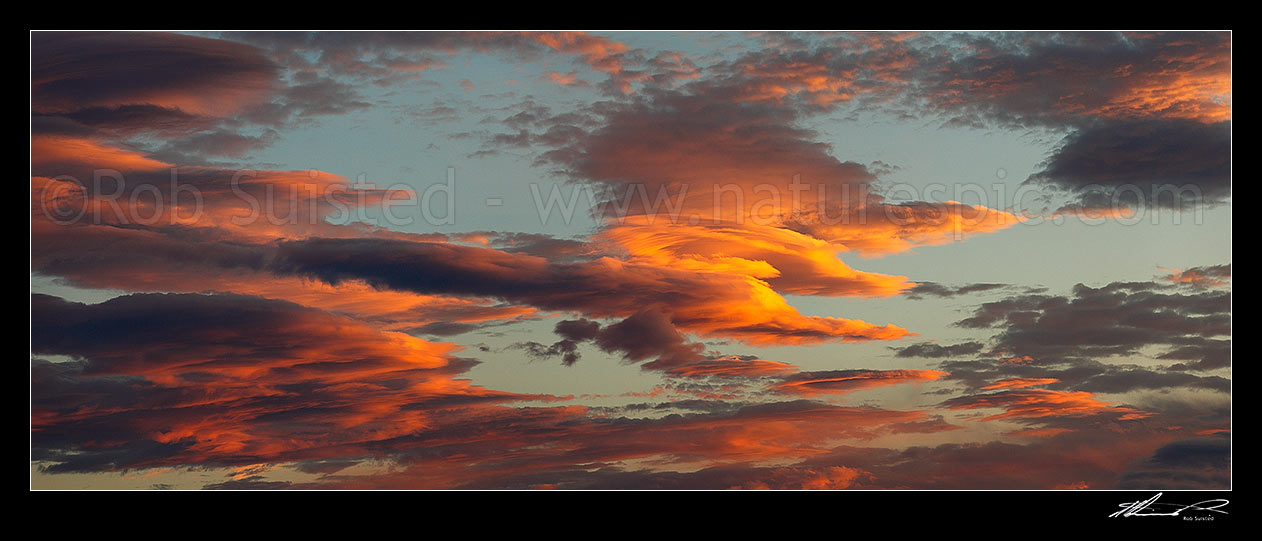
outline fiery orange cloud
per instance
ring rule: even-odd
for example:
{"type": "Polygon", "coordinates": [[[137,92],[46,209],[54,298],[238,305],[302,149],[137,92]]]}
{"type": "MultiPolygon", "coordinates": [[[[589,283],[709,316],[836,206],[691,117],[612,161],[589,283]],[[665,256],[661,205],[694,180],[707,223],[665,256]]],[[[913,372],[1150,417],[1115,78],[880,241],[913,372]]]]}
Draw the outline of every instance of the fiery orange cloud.
{"type": "Polygon", "coordinates": [[[278,268],[290,273],[315,277],[333,283],[348,279],[364,280],[379,287],[423,293],[439,293],[499,298],[548,310],[567,310],[598,318],[627,317],[649,310],[663,310],[672,324],[683,331],[706,336],[734,338],[750,345],[800,344],[840,341],[890,340],[910,334],[900,327],[832,317],[805,316],[792,307],[765,282],[748,276],[688,271],[623,261],[610,257],[574,262],[554,262],[546,258],[477,247],[431,242],[409,242],[391,239],[311,239],[280,244],[278,268]]]}
{"type": "Polygon", "coordinates": [[[995,232],[1020,223],[1020,218],[1008,212],[979,205],[970,205],[952,201],[941,203],[919,202],[897,204],[871,203],[834,215],[826,211],[822,214],[806,213],[796,222],[790,222],[790,227],[869,257],[900,253],[919,246],[936,246],[960,241],[975,235],[995,232]]]}
{"type": "Polygon", "coordinates": [[[1118,414],[1120,420],[1130,420],[1143,418],[1152,414],[1124,406],[1113,406],[1109,403],[1096,399],[1093,393],[1081,391],[1056,391],[1040,389],[1026,389],[1018,391],[1007,391],[982,395],[966,396],[950,400],[945,403],[951,409],[972,409],[995,408],[1005,409],[1005,412],[981,418],[982,421],[1010,419],[1031,420],[1052,417],[1079,417],[1103,414],[1118,414]]]}
{"type": "Polygon", "coordinates": [[[697,225],[659,224],[646,217],[630,217],[601,231],[596,237],[597,241],[609,241],[618,249],[625,250],[632,262],[681,269],[742,275],[767,281],[775,290],[796,294],[835,296],[889,296],[898,294],[915,285],[903,277],[856,271],[845,264],[838,255],[845,248],[784,228],[751,224],[726,223],[697,225]]]}
{"type": "Polygon", "coordinates": [[[805,316],[792,307],[763,282],[748,277],[735,283],[744,285],[724,297],[712,297],[713,301],[672,307],[672,319],[681,329],[707,336],[730,337],[755,346],[807,344],[835,341],[895,340],[910,335],[910,331],[894,325],[877,325],[858,320],[821,316],[805,316]]]}
{"type": "Polygon", "coordinates": [[[1058,382],[1059,380],[1055,378],[1011,378],[996,382],[981,388],[983,390],[1014,389],[1037,386],[1045,385],[1058,382]]]}
{"type": "Polygon", "coordinates": [[[788,377],[784,382],[771,386],[776,391],[806,396],[815,396],[823,394],[844,394],[870,388],[938,380],[950,374],[935,370],[900,369],[902,370],[856,370],[821,372],[804,372],[788,377]]]}
{"type": "Polygon", "coordinates": [[[668,369],[667,373],[673,376],[682,377],[750,377],[773,376],[796,372],[796,368],[792,365],[785,363],[760,359],[751,359],[737,358],[729,356],[721,358],[691,363],[668,369]]]}

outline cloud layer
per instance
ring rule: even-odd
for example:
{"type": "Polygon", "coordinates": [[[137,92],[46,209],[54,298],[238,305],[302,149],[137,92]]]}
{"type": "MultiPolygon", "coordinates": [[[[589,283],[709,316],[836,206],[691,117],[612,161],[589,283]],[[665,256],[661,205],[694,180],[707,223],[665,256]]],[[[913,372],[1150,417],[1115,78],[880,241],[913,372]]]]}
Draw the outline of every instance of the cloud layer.
{"type": "MultiPolygon", "coordinates": [[[[38,32],[31,36],[31,271],[47,283],[31,293],[31,452],[37,475],[217,471],[225,478],[205,488],[1221,488],[1230,485],[1231,263],[1167,270],[1154,280],[1083,284],[1061,292],[1019,284],[938,280],[937,270],[867,262],[995,233],[1019,223],[1012,210],[952,201],[893,201],[880,191],[891,164],[860,163],[822,141],[817,121],[861,113],[947,125],[1044,130],[1063,138],[1027,182],[1057,192],[1061,213],[1104,208],[1132,185],[1153,205],[1183,208],[1165,186],[1189,187],[1208,206],[1230,204],[1230,35],[1221,33],[785,34],[734,36],[741,46],[701,56],[581,32],[269,33],[215,34],[38,32]],[[392,229],[369,222],[362,212],[417,196],[411,190],[356,187],[345,174],[260,163],[253,157],[326,119],[390,107],[429,127],[472,119],[473,160],[520,152],[536,171],[593,194],[592,229],[569,232],[392,229]],[[473,380],[495,358],[545,359],[565,373],[635,364],[651,388],[580,395],[495,390],[473,380]],[[416,89],[442,85],[434,75],[484,57],[521,67],[520,84],[560,94],[436,98],[416,89]],[[913,327],[887,305],[942,312],[944,299],[969,305],[948,339],[913,327]]],[[[457,73],[448,93],[478,96],[486,83],[457,73]]]]}

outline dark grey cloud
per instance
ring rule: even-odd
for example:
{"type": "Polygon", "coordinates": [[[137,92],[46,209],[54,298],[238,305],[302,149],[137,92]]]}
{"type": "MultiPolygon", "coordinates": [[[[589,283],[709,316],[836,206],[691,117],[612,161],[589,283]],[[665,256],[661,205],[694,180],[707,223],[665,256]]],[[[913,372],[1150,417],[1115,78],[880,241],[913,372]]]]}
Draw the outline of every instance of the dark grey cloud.
{"type": "Polygon", "coordinates": [[[1206,438],[1173,442],[1158,449],[1149,460],[1152,465],[1167,467],[1200,467],[1224,469],[1230,466],[1231,458],[1231,439],[1219,438],[1206,438]]]}
{"type": "Polygon", "coordinates": [[[449,322],[434,322],[417,327],[406,329],[411,334],[420,335],[443,336],[454,336],[471,332],[481,329],[483,325],[471,323],[449,322]]]}
{"type": "Polygon", "coordinates": [[[297,486],[293,483],[288,481],[267,481],[264,476],[258,476],[257,475],[243,478],[204,485],[202,490],[269,490],[300,489],[302,486],[297,486]]]}
{"type": "Polygon", "coordinates": [[[1223,355],[1231,333],[1231,293],[1225,290],[1182,291],[1174,286],[1151,282],[1116,282],[1097,288],[1079,284],[1074,287],[1072,296],[1038,295],[1020,295],[982,304],[972,316],[956,323],[967,328],[999,327],[1001,331],[995,338],[992,350],[1016,357],[1029,356],[1044,362],[1140,354],[1145,347],[1166,346],[1165,357],[1192,361],[1178,366],[1186,369],[1209,370],[1228,366],[1230,358],[1223,355]]]}
{"type": "Polygon", "coordinates": [[[595,338],[596,345],[605,351],[621,353],[625,360],[638,361],[653,358],[657,359],[645,367],[659,369],[702,359],[703,344],[690,343],[676,330],[666,312],[656,309],[648,309],[636,313],[621,321],[605,327],[595,338]]]}
{"type": "Polygon", "coordinates": [[[981,351],[984,346],[981,342],[967,342],[949,345],[942,345],[931,342],[924,342],[900,348],[896,347],[890,348],[897,352],[895,357],[910,358],[934,358],[955,357],[975,354],[981,351]]]}
{"type": "Polygon", "coordinates": [[[188,113],[198,113],[188,108],[217,108],[216,100],[231,100],[239,94],[255,94],[269,92],[277,82],[278,68],[257,49],[244,44],[176,34],[152,32],[32,32],[31,37],[32,103],[35,113],[73,113],[145,103],[170,107],[178,104],[188,113]]]}
{"type": "Polygon", "coordinates": [[[1227,32],[1175,32],[1153,33],[1094,32],[997,32],[929,35],[911,44],[931,53],[916,74],[916,91],[925,105],[968,123],[980,118],[1015,125],[1075,125],[1102,117],[1128,117],[1195,118],[1220,105],[1213,93],[1229,90],[1231,35],[1227,32]]]}
{"type": "Polygon", "coordinates": [[[943,361],[938,367],[949,373],[948,379],[960,381],[972,388],[977,389],[1000,380],[1012,378],[1036,379],[1041,378],[1052,378],[1058,381],[1043,386],[1055,390],[1076,390],[1097,393],[1123,393],[1141,390],[1201,389],[1230,393],[1231,381],[1225,377],[1213,375],[1201,376],[1179,371],[1157,370],[1129,364],[1115,364],[1083,359],[1035,363],[1005,362],[992,359],[981,359],[965,361],[943,361]]]}
{"type": "Polygon", "coordinates": [[[296,470],[306,473],[311,473],[324,475],[333,474],[361,463],[363,460],[356,458],[338,458],[336,459],[331,459],[304,461],[300,462],[295,465],[296,470]]]}
{"type": "Polygon", "coordinates": [[[592,340],[600,336],[601,328],[599,323],[594,321],[583,319],[576,320],[564,320],[557,323],[555,327],[555,332],[560,335],[569,340],[579,341],[592,340]]]}
{"type": "Polygon", "coordinates": [[[1125,122],[1102,122],[1083,128],[1068,135],[1037,172],[1030,176],[1026,182],[1050,187],[1067,192],[1076,198],[1076,205],[1085,212],[1140,207],[1191,208],[1224,203],[1231,194],[1231,126],[1229,121],[1208,124],[1192,120],[1162,119],[1125,122]]]}
{"type": "Polygon", "coordinates": [[[596,254],[596,249],[584,239],[574,238],[563,238],[541,233],[509,232],[490,231],[488,232],[476,232],[460,235],[459,238],[485,238],[487,246],[510,253],[517,253],[543,257],[556,261],[572,261],[591,258],[596,254]]]}
{"type": "MultiPolygon", "coordinates": [[[[1231,393],[1231,379],[1215,373],[1200,375],[1191,372],[1209,372],[1230,366],[1230,292],[1221,288],[1189,287],[1163,279],[1151,282],[1115,282],[1096,288],[1078,284],[1070,295],[1030,294],[1018,295],[980,305],[971,317],[958,323],[963,327],[998,330],[986,348],[979,347],[971,359],[942,361],[937,367],[950,374],[945,379],[962,382],[971,393],[947,400],[943,405],[970,408],[979,403],[1032,409],[1027,421],[1049,427],[1076,430],[1088,421],[1071,416],[1046,416],[1039,413],[1054,404],[1059,392],[1061,398],[1077,400],[1085,411],[1103,404],[1093,394],[1117,394],[1143,392],[1231,393]],[[1156,363],[1173,360],[1184,361],[1162,365],[1156,363]]],[[[1143,399],[1139,406],[1115,405],[1097,411],[1142,415],[1162,415],[1211,424],[1215,415],[1191,412],[1182,400],[1155,400],[1143,399]]]]}
{"type": "Polygon", "coordinates": [[[603,327],[597,322],[585,319],[560,321],[555,328],[555,332],[564,338],[548,346],[535,342],[526,342],[516,344],[534,358],[550,358],[561,356],[564,365],[571,366],[582,357],[577,348],[580,343],[591,341],[602,351],[619,355],[625,360],[633,362],[656,359],[644,367],[651,369],[669,369],[686,363],[704,360],[702,344],[690,342],[675,329],[668,314],[659,309],[646,309],[615,323],[603,327]]]}
{"type": "Polygon", "coordinates": [[[220,119],[212,116],[187,112],[175,107],[167,107],[149,104],[129,104],[115,107],[93,106],[59,114],[32,114],[32,134],[57,134],[81,136],[104,135],[115,137],[142,136],[159,136],[169,138],[177,138],[212,129],[219,124],[220,119]]]}
{"type": "Polygon", "coordinates": [[[919,300],[929,296],[947,298],[981,292],[991,291],[1008,287],[1008,284],[990,283],[976,283],[957,286],[949,286],[932,282],[922,282],[908,291],[907,298],[919,300]]]}
{"type": "Polygon", "coordinates": [[[1229,438],[1199,438],[1172,442],[1159,448],[1149,457],[1136,463],[1130,470],[1124,473],[1119,481],[1118,488],[1130,490],[1149,489],[1165,490],[1178,489],[1193,490],[1231,487],[1231,442],[1229,438]]]}
{"type": "Polygon", "coordinates": [[[372,105],[363,99],[358,91],[353,85],[326,77],[291,82],[280,92],[275,100],[246,109],[238,116],[237,120],[272,128],[282,128],[311,121],[317,117],[335,115],[343,115],[368,108],[372,105]]]}

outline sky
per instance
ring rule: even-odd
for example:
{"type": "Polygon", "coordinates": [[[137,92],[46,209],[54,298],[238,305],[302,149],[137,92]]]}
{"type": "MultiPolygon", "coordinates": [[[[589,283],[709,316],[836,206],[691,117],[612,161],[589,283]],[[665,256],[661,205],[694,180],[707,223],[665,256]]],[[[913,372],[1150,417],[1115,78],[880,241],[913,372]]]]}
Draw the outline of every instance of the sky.
{"type": "Polygon", "coordinates": [[[1231,32],[37,32],[31,32],[31,487],[35,489],[1231,489],[1231,32]]]}

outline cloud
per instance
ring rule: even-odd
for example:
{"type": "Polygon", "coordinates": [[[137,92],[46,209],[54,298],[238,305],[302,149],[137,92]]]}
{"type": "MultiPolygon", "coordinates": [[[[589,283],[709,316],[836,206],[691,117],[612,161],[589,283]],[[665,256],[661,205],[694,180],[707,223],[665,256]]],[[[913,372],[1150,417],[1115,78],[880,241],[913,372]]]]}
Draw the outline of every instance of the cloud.
{"type": "Polygon", "coordinates": [[[596,236],[596,242],[606,241],[627,252],[630,261],[672,268],[700,270],[750,276],[765,281],[777,291],[802,295],[883,297],[899,294],[912,285],[903,277],[853,270],[838,257],[846,248],[789,229],[751,224],[675,225],[666,226],[645,220],[629,219],[605,229],[596,236]]]}
{"type": "MultiPolygon", "coordinates": [[[[1038,420],[1051,416],[1087,416],[1107,414],[1115,414],[1119,420],[1143,419],[1152,413],[1120,406],[1113,406],[1106,402],[1096,399],[1092,393],[1077,391],[1070,392],[1039,389],[1024,389],[1020,390],[1008,390],[994,393],[957,397],[947,401],[943,404],[950,409],[980,409],[999,408],[1005,412],[981,418],[982,422],[1005,419],[1027,420],[1038,420]]],[[[1000,388],[1013,389],[1013,385],[1000,388]]]]}
{"type": "Polygon", "coordinates": [[[923,282],[908,290],[907,298],[918,300],[928,296],[947,298],[980,292],[991,291],[1007,287],[1007,284],[987,283],[978,283],[959,286],[948,286],[931,282],[923,282]]]}
{"type": "Polygon", "coordinates": [[[946,379],[965,383],[966,393],[941,404],[952,409],[1002,408],[1005,412],[984,418],[988,420],[1017,420],[1044,425],[1012,434],[1024,437],[1054,437],[1063,433],[1080,431],[1093,418],[1126,421],[1143,418],[1147,423],[1159,417],[1187,434],[1189,426],[1206,426],[1214,416],[1206,412],[1190,413],[1188,403],[1212,403],[1217,393],[1230,394],[1231,380],[1216,372],[1230,366],[1230,292],[1217,289],[1191,288],[1161,279],[1151,282],[1116,282],[1095,289],[1079,283],[1071,296],[1032,294],[1018,295],[979,306],[973,316],[958,323],[969,328],[997,328],[989,348],[975,353],[972,360],[947,360],[937,366],[951,374],[946,379]],[[1124,395],[1134,406],[1115,406],[1096,394],[1124,395]],[[1184,398],[1155,401],[1146,397],[1173,394],[1184,398]],[[1209,372],[1202,376],[1188,372],[1209,372]]]}
{"type": "Polygon", "coordinates": [[[590,86],[587,82],[578,78],[578,72],[571,72],[567,74],[563,74],[555,71],[547,71],[544,75],[540,76],[540,80],[552,82],[563,86],[582,87],[590,86]]]}
{"type": "Polygon", "coordinates": [[[777,391],[811,397],[822,394],[842,394],[860,390],[884,386],[937,380],[949,374],[945,372],[933,370],[920,370],[905,369],[901,370],[848,370],[813,372],[800,372],[784,378],[782,382],[772,386],[777,391]]]}
{"type": "Polygon", "coordinates": [[[703,377],[732,378],[748,378],[780,376],[790,373],[797,372],[797,368],[787,363],[742,356],[724,356],[668,367],[667,373],[674,377],[699,378],[703,377]]]}
{"type": "Polygon", "coordinates": [[[1174,118],[1210,123],[1230,118],[1231,68],[1230,32],[1117,33],[1083,32],[1079,33],[1001,33],[977,35],[954,34],[947,40],[968,47],[969,54],[948,56],[945,48],[935,70],[924,73],[924,92],[931,106],[963,116],[977,114],[1000,120],[1047,123],[1089,121],[1096,118],[1117,119],[1174,118]]]}
{"type": "Polygon", "coordinates": [[[982,350],[983,344],[979,342],[967,342],[945,346],[930,342],[924,342],[900,348],[892,348],[897,352],[896,357],[944,358],[976,354],[982,350]]]}
{"type": "Polygon", "coordinates": [[[1229,393],[1231,388],[1230,379],[1215,375],[1199,376],[1183,372],[1150,369],[1139,365],[1109,363],[1086,359],[1044,362],[1033,360],[1022,362],[1013,362],[1003,358],[964,361],[945,361],[938,366],[950,372],[950,379],[960,381],[975,389],[980,389],[996,382],[1013,378],[1033,380],[1053,379],[1057,382],[1045,385],[1058,389],[1073,389],[1096,393],[1124,393],[1149,390],[1169,391],[1178,389],[1191,390],[1204,390],[1229,393]]]}
{"type": "Polygon", "coordinates": [[[458,347],[383,331],[350,319],[281,301],[238,295],[136,294],[89,306],[35,293],[32,297],[32,352],[37,355],[63,355],[75,360],[59,362],[32,359],[33,457],[50,464],[48,471],[95,471],[195,464],[233,464],[338,458],[365,453],[372,444],[429,427],[428,407],[471,407],[499,402],[547,398],[488,390],[454,378],[472,366],[472,361],[455,357],[458,347]]]}
{"type": "Polygon", "coordinates": [[[1140,355],[1143,350],[1161,345],[1169,349],[1156,355],[1195,361],[1169,368],[1188,370],[1212,370],[1228,366],[1230,361],[1230,326],[1231,292],[1220,290],[1181,292],[1156,282],[1116,282],[1097,288],[1077,284],[1072,296],[1020,295],[982,304],[971,317],[957,323],[966,328],[1001,327],[994,349],[1047,362],[1084,358],[1140,355]]]}
{"type": "Polygon", "coordinates": [[[452,235],[453,240],[493,248],[507,252],[538,256],[560,261],[587,259],[599,255],[594,246],[584,240],[577,238],[560,238],[545,234],[518,232],[481,231],[452,235]]]}
{"type": "Polygon", "coordinates": [[[566,366],[573,366],[582,356],[577,349],[579,343],[596,339],[601,335],[601,327],[598,322],[582,319],[577,320],[564,320],[557,323],[553,330],[564,338],[554,343],[550,346],[545,346],[536,342],[520,343],[516,345],[525,349],[528,355],[537,358],[547,358],[562,356],[562,363],[566,366]]]}
{"type": "Polygon", "coordinates": [[[980,388],[983,390],[1015,389],[1051,384],[1060,380],[1053,378],[1008,378],[980,388]]]}
{"type": "Polygon", "coordinates": [[[1118,32],[938,33],[913,34],[873,33],[812,34],[777,40],[776,46],[758,49],[710,67],[711,77],[690,84],[693,92],[734,102],[773,105],[789,111],[881,111],[916,118],[942,118],[947,125],[1049,130],[1068,134],[1029,181],[1067,192],[1071,197],[1059,213],[1100,212],[1134,204],[1113,198],[1140,196],[1151,207],[1183,207],[1168,188],[1198,190],[1194,204],[1220,204],[1230,195],[1231,41],[1229,32],[1122,33],[1118,32]]]}
{"type": "MultiPolygon", "coordinates": [[[[603,479],[603,470],[621,461],[653,457],[659,465],[701,463],[718,467],[749,464],[771,459],[785,461],[829,453],[829,441],[864,441],[884,434],[927,433],[950,428],[918,411],[904,412],[865,407],[848,408],[800,400],[747,406],[724,412],[668,416],[660,419],[598,419],[576,420],[545,413],[467,419],[467,425],[450,428],[462,435],[479,434],[478,438],[461,437],[445,448],[438,443],[452,441],[453,434],[441,429],[418,435],[426,445],[400,457],[400,467],[388,475],[330,478],[327,484],[341,488],[368,486],[384,488],[417,486],[472,489],[499,488],[531,488],[546,482],[576,488],[599,486],[645,487],[634,478],[654,474],[644,470],[623,479],[603,479]],[[547,437],[555,438],[562,428],[567,437],[564,448],[548,445],[520,446],[547,437]],[[519,450],[510,454],[503,451],[508,444],[519,450]],[[472,460],[481,466],[466,467],[472,460]]],[[[738,483],[710,481],[686,485],[728,489],[738,483]]]]}
{"type": "Polygon", "coordinates": [[[534,60],[555,55],[571,55],[590,70],[607,74],[611,85],[622,93],[630,91],[630,83],[638,79],[635,73],[624,70],[629,49],[625,44],[600,36],[579,32],[568,32],[428,31],[422,32],[246,32],[222,34],[225,39],[249,43],[269,51],[291,70],[300,73],[327,70],[336,77],[368,81],[380,86],[391,86],[415,78],[422,72],[449,66],[441,57],[464,51],[501,54],[516,60],[534,60]]]}
{"type": "Polygon", "coordinates": [[[1119,488],[1130,490],[1150,489],[1169,490],[1173,489],[1196,490],[1231,486],[1231,443],[1229,438],[1198,438],[1172,442],[1159,448],[1149,457],[1136,463],[1130,470],[1124,473],[1118,484],[1119,488]]]}
{"type": "MultiPolygon", "coordinates": [[[[783,295],[949,297],[1001,289],[1003,284],[945,285],[852,268],[843,257],[889,255],[996,231],[1016,223],[1009,212],[955,202],[892,202],[871,189],[891,167],[839,157],[809,126],[824,112],[929,112],[948,122],[1058,129],[1068,135],[1033,180],[1077,195],[1093,182],[1111,189],[1155,179],[1193,183],[1216,201],[1230,198],[1229,176],[1215,160],[1230,141],[1229,34],[789,35],[766,48],[707,60],[666,51],[655,55],[605,37],[579,33],[352,33],[236,33],[217,40],[170,34],[33,34],[32,48],[32,273],[67,285],[120,291],[123,295],[94,305],[32,294],[32,458],[46,473],[236,467],[216,488],[902,488],[1229,486],[1229,454],[1206,434],[1222,434],[1230,409],[1216,405],[1230,388],[1230,265],[1196,267],[1153,281],[1078,287],[1065,296],[1029,291],[982,304],[960,327],[995,332],[991,340],[895,346],[895,357],[941,359],[934,367],[801,371],[787,362],[705,349],[737,343],[757,347],[900,339],[913,334],[900,326],[802,314],[783,295]],[[499,231],[411,235],[338,220],[340,210],[386,202],[391,192],[340,193],[347,179],[327,172],[260,170],[241,178],[217,158],[245,160],[297,124],[374,107],[363,91],[418,79],[463,52],[493,53],[512,60],[547,60],[557,83],[595,83],[604,100],[559,113],[529,101],[508,110],[474,109],[505,129],[488,137],[486,151],[525,147],[537,152],[537,165],[598,193],[598,229],[588,238],[499,231]],[[519,342],[523,354],[574,363],[594,349],[661,374],[663,383],[651,391],[578,398],[491,391],[462,378],[474,364],[456,345],[426,339],[558,314],[555,343],[519,342]],[[920,411],[845,404],[851,392],[925,382],[951,395],[920,411]],[[278,220],[235,221],[271,192],[276,208],[299,208],[278,220]],[[922,446],[930,434],[986,432],[994,441],[922,446]],[[315,481],[290,481],[269,471],[280,464],[315,481]],[[63,222],[50,208],[107,219],[63,222]],[[197,193],[195,206],[186,202],[171,173],[197,193]],[[1190,136],[1202,153],[1179,154],[1190,136]],[[92,183],[99,168],[119,173],[92,183]],[[597,397],[609,405],[571,405],[597,397]]],[[[463,113],[444,102],[416,111],[421,121],[443,122],[463,113]]]]}
{"type": "Polygon", "coordinates": [[[492,297],[547,310],[567,310],[598,318],[629,318],[636,314],[669,313],[670,322],[677,328],[702,335],[733,338],[750,344],[807,343],[901,338],[908,331],[891,325],[879,326],[856,320],[801,315],[761,281],[719,273],[700,273],[620,261],[607,257],[581,262],[555,262],[532,256],[453,244],[386,239],[348,239],[314,238],[280,243],[273,268],[277,273],[313,277],[334,285],[349,280],[360,280],[379,288],[419,293],[492,297]]]}
{"type": "Polygon", "coordinates": [[[1030,176],[1027,182],[1063,190],[1076,197],[1080,207],[1103,210],[1136,207],[1192,208],[1223,203],[1231,194],[1231,126],[1229,121],[1207,124],[1191,120],[1163,119],[1126,122],[1107,122],[1083,128],[1068,135],[1044,163],[1041,169],[1030,176]]]}
{"type": "Polygon", "coordinates": [[[362,98],[354,85],[327,77],[307,76],[300,76],[288,84],[275,100],[251,108],[243,112],[240,119],[273,128],[286,127],[296,122],[308,121],[318,116],[341,115],[369,108],[371,104],[362,98]]]}
{"type": "Polygon", "coordinates": [[[279,135],[263,127],[241,125],[240,119],[252,118],[260,108],[267,108],[295,90],[283,81],[280,68],[259,49],[244,44],[187,35],[153,32],[36,32],[32,34],[32,133],[66,136],[117,146],[121,143],[158,154],[159,159],[180,159],[182,163],[203,163],[209,157],[245,158],[253,151],[271,145],[279,135]]]}
{"type": "Polygon", "coordinates": [[[47,114],[72,113],[91,108],[123,108],[127,106],[148,105],[173,109],[194,115],[225,116],[263,99],[276,87],[277,67],[256,49],[247,45],[198,37],[164,33],[86,32],[35,32],[31,34],[33,112],[47,114]]]}
{"type": "Polygon", "coordinates": [[[1186,270],[1171,269],[1162,269],[1171,273],[1164,279],[1171,282],[1190,284],[1199,288],[1216,287],[1226,285],[1231,279],[1231,264],[1217,265],[1190,268],[1186,270]]]}
{"type": "Polygon", "coordinates": [[[921,51],[907,45],[910,34],[900,33],[871,32],[818,34],[804,37],[791,47],[770,47],[753,50],[730,62],[720,63],[708,69],[716,73],[714,81],[699,82],[694,85],[711,92],[721,92],[734,101],[802,106],[822,109],[859,102],[879,102],[909,90],[925,56],[921,51]]]}

